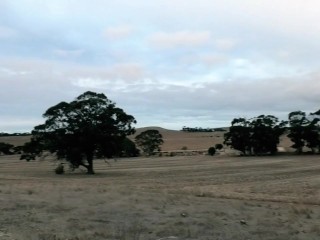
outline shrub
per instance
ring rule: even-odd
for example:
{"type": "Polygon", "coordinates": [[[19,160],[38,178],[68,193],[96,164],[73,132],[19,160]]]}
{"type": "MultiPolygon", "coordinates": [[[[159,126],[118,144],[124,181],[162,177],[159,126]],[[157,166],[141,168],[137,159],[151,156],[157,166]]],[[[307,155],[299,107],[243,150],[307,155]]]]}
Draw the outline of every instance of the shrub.
{"type": "Polygon", "coordinates": [[[216,151],[215,147],[210,147],[208,150],[208,154],[212,156],[214,155],[216,151]]]}
{"type": "Polygon", "coordinates": [[[61,162],[55,169],[55,173],[58,174],[64,174],[64,166],[61,162]]]}
{"type": "Polygon", "coordinates": [[[189,148],[186,146],[184,146],[180,149],[183,150],[187,150],[189,148]]]}
{"type": "Polygon", "coordinates": [[[219,143],[220,144],[216,144],[215,147],[215,149],[220,150],[223,148],[223,145],[219,143]]]}

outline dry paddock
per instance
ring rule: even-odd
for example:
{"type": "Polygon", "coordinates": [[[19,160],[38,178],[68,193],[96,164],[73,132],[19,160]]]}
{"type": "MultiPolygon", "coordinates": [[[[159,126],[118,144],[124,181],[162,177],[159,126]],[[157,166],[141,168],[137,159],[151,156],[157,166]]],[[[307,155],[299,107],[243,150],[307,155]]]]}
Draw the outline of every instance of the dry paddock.
{"type": "Polygon", "coordinates": [[[18,156],[0,156],[0,240],[59,240],[116,239],[127,240],[191,239],[244,240],[267,239],[294,240],[299,239],[316,240],[320,239],[320,156],[296,156],[290,155],[271,157],[183,156],[109,160],[110,165],[101,160],[95,160],[96,175],[89,176],[80,171],[55,176],[53,170],[57,163],[49,160],[27,162],[18,160],[18,156]]]}

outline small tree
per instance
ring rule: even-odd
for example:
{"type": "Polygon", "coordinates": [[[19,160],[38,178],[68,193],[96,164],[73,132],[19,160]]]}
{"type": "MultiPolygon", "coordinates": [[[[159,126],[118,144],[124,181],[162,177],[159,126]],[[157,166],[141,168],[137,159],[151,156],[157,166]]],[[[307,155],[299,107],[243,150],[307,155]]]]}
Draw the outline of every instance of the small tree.
{"type": "Polygon", "coordinates": [[[133,141],[128,138],[125,138],[121,146],[122,151],[121,152],[120,156],[123,157],[135,157],[139,156],[140,151],[137,149],[136,145],[133,141]]]}
{"type": "Polygon", "coordinates": [[[14,153],[13,152],[14,145],[8,143],[0,142],[0,153],[2,153],[6,155],[10,155],[14,153]]]}
{"type": "Polygon", "coordinates": [[[158,130],[146,130],[135,137],[135,141],[138,146],[140,146],[144,153],[150,155],[154,154],[155,151],[159,151],[161,150],[160,145],[164,144],[163,143],[163,138],[161,134],[160,134],[158,130]]]}
{"type": "Polygon", "coordinates": [[[215,149],[220,150],[223,148],[223,144],[219,143],[220,144],[215,144],[215,149]]]}
{"type": "Polygon", "coordinates": [[[216,151],[215,147],[210,147],[208,150],[208,154],[212,156],[215,155],[216,151]]]}

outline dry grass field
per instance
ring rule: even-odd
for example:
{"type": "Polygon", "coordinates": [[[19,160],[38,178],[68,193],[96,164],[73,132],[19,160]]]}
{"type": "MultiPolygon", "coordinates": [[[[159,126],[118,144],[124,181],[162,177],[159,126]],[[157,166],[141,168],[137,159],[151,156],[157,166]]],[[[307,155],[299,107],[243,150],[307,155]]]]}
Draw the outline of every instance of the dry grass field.
{"type": "MultiPolygon", "coordinates": [[[[240,240],[268,239],[273,240],[296,240],[300,239],[315,240],[320,239],[320,161],[319,156],[307,156],[281,155],[273,157],[250,157],[210,156],[200,155],[195,156],[155,157],[110,160],[108,164],[101,160],[96,160],[95,165],[96,174],[90,177],[80,170],[62,175],[55,175],[53,170],[58,163],[50,159],[27,162],[19,160],[19,156],[0,156],[0,240],[88,240],[92,239],[147,240],[181,239],[240,240]]],[[[191,141],[177,137],[171,131],[165,134],[165,139],[176,138],[172,148],[185,145],[189,148],[195,148],[191,141]]],[[[204,138],[197,134],[198,144],[202,147],[200,139],[210,139],[219,141],[213,137],[204,138]]]]}

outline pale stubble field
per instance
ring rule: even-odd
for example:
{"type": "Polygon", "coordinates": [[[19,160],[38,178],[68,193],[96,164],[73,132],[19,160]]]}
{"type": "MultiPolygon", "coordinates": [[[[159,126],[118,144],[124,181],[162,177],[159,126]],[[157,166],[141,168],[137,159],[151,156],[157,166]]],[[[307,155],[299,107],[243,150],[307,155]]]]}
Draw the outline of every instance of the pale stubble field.
{"type": "Polygon", "coordinates": [[[272,157],[185,156],[124,159],[111,160],[110,165],[101,160],[95,162],[96,175],[89,176],[79,171],[56,176],[53,171],[56,162],[48,160],[31,162],[19,161],[17,156],[0,156],[0,240],[15,240],[106,239],[136,240],[147,239],[153,240],[166,239],[206,239],[229,240],[267,239],[292,240],[299,239],[316,240],[320,239],[320,161],[319,156],[305,156],[284,155],[272,157]]]}

